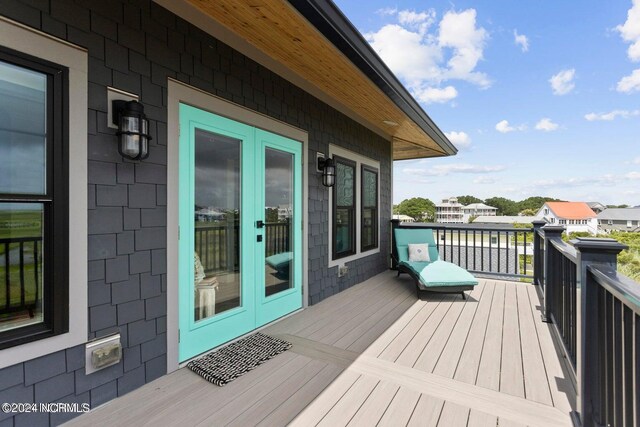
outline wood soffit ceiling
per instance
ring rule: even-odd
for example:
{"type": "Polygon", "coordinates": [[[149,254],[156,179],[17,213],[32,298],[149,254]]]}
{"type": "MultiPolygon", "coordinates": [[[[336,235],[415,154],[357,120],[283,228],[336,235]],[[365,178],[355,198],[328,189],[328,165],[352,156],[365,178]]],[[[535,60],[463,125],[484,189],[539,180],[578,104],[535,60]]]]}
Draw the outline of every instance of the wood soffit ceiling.
{"type": "Polygon", "coordinates": [[[289,4],[282,0],[187,0],[190,4],[280,63],[379,129],[383,129],[393,140],[393,160],[446,156],[446,152],[414,122],[341,52],[289,4]],[[386,125],[384,121],[396,122],[397,126],[386,125]]]}

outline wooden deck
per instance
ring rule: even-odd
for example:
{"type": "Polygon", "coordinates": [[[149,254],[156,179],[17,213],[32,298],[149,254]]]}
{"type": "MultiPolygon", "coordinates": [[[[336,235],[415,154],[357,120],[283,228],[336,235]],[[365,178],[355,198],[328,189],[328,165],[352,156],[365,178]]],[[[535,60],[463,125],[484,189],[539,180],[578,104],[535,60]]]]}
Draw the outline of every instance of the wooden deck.
{"type": "Polygon", "coordinates": [[[224,425],[365,426],[571,426],[569,414],[574,400],[574,390],[556,350],[548,325],[540,321],[539,301],[535,288],[530,284],[482,279],[466,301],[457,296],[428,295],[417,301],[412,282],[405,276],[396,279],[394,272],[386,272],[266,328],[266,333],[282,337],[293,343],[293,348],[222,388],[212,385],[186,369],[181,369],[75,419],[68,425],[141,425],[220,426],[224,425]]]}

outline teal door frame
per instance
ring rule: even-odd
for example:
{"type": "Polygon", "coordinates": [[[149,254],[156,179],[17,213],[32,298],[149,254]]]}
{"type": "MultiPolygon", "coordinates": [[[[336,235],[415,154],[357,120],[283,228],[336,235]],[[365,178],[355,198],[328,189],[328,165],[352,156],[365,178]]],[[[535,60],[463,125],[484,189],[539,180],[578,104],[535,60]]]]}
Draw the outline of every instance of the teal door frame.
{"type": "Polygon", "coordinates": [[[302,307],[302,184],[302,144],[297,141],[272,133],[181,103],[179,107],[179,138],[178,205],[179,228],[178,259],[178,360],[181,362],[231,340],[302,307]],[[194,250],[195,162],[195,133],[196,129],[223,135],[241,141],[240,245],[240,306],[202,320],[195,322],[194,271],[193,254],[194,250]],[[266,147],[288,152],[294,156],[294,207],[292,232],[293,258],[293,287],[269,297],[264,297],[265,269],[264,243],[257,242],[257,235],[263,233],[264,229],[256,229],[256,220],[264,220],[264,151],[266,147]]]}

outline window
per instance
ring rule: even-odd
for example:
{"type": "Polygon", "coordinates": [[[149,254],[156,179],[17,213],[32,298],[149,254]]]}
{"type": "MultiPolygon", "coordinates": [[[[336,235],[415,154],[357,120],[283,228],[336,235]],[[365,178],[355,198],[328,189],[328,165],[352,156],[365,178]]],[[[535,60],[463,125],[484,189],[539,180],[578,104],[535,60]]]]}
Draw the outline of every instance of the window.
{"type": "Polygon", "coordinates": [[[378,227],[378,170],[365,165],[362,165],[361,172],[361,207],[361,251],[373,249],[378,247],[378,237],[377,233],[378,227]]]}
{"type": "Polygon", "coordinates": [[[372,254],[380,251],[380,163],[372,159],[343,148],[333,145],[329,145],[329,154],[334,160],[336,167],[336,179],[335,184],[330,190],[329,232],[328,259],[328,267],[335,267],[372,254]]]}
{"type": "Polygon", "coordinates": [[[0,46],[0,167],[2,171],[0,175],[0,349],[10,347],[67,332],[69,323],[68,272],[68,145],[67,112],[68,68],[0,46]]]}
{"type": "Polygon", "coordinates": [[[356,253],[355,245],[356,241],[355,233],[356,227],[355,208],[356,200],[356,163],[341,157],[334,156],[336,168],[336,179],[333,194],[333,211],[334,215],[333,222],[333,259],[339,259],[356,253]]]}

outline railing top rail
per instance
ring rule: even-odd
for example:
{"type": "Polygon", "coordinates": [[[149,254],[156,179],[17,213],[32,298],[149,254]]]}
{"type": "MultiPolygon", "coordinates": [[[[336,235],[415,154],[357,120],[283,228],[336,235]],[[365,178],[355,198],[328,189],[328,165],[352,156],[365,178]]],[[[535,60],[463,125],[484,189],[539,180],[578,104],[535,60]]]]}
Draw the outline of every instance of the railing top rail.
{"type": "Polygon", "coordinates": [[[486,231],[515,232],[533,232],[533,227],[517,227],[501,224],[493,225],[495,224],[456,224],[434,223],[421,223],[417,222],[409,223],[405,223],[401,222],[399,225],[400,228],[426,228],[438,230],[459,230],[463,231],[468,230],[486,231]]]}
{"type": "Polygon", "coordinates": [[[7,238],[0,238],[0,244],[11,243],[29,242],[40,241],[42,240],[42,236],[35,236],[31,237],[27,237],[7,238]]]}
{"type": "Polygon", "coordinates": [[[620,273],[612,269],[608,266],[592,264],[587,267],[588,271],[592,273],[596,281],[603,287],[611,293],[622,302],[633,310],[636,314],[640,315],[640,284],[620,273]]]}
{"type": "Polygon", "coordinates": [[[575,264],[577,264],[577,252],[575,248],[571,245],[565,242],[559,238],[557,239],[549,239],[549,242],[563,255],[575,264]]]}

